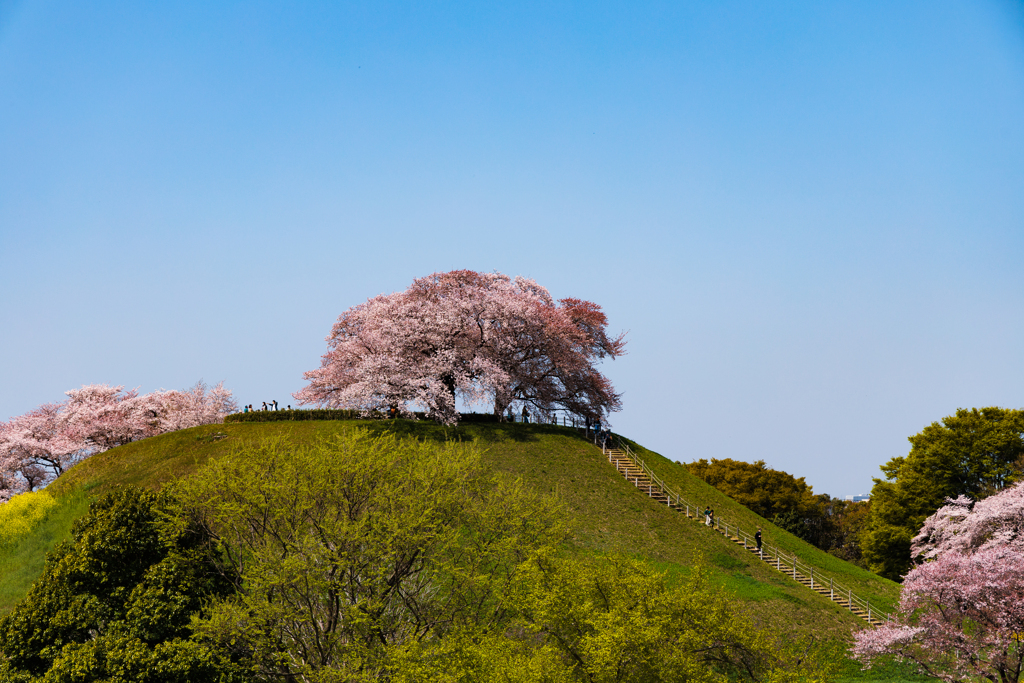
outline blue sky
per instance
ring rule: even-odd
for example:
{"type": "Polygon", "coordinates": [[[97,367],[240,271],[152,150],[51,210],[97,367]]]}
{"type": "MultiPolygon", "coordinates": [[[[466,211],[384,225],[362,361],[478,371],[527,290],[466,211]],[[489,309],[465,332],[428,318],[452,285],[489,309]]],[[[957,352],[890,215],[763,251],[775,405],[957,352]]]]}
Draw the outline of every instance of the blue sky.
{"type": "Polygon", "coordinates": [[[376,294],[404,289],[414,277],[460,267],[532,277],[558,297],[575,296],[602,304],[614,330],[628,330],[629,354],[602,367],[625,396],[613,428],[674,459],[756,458],[807,479],[817,492],[839,496],[867,492],[880,464],[910,448],[905,438],[963,406],[1024,407],[1024,4],[1019,2],[651,3],[210,3],[0,2],[0,283],[4,311],[0,350],[0,420],[17,415],[84,383],[122,384],[146,391],[223,380],[244,403],[275,399],[286,405],[325,349],[324,339],[338,313],[376,294]]]}

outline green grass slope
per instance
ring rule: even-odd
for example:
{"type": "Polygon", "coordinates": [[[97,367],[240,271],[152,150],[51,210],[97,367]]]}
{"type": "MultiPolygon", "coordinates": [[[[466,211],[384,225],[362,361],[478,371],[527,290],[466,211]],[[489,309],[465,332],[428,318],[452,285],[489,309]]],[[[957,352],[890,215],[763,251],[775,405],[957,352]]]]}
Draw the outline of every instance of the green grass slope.
{"type": "MultiPolygon", "coordinates": [[[[0,550],[0,614],[9,610],[39,573],[45,552],[67,534],[72,520],[85,511],[88,501],[115,487],[133,484],[155,489],[248,442],[282,438],[299,444],[348,429],[388,430],[420,439],[472,441],[482,446],[486,466],[519,478],[538,491],[558,494],[572,517],[573,533],[565,552],[585,554],[620,553],[644,559],[671,574],[686,574],[699,557],[714,567],[719,581],[748,606],[755,619],[788,632],[842,638],[864,623],[828,600],[786,578],[707,527],[654,502],[631,485],[607,462],[600,450],[571,428],[539,425],[503,424],[472,424],[454,428],[400,420],[392,422],[359,421],[236,423],[200,427],[162,435],[111,450],[77,465],[49,488],[60,504],[36,530],[14,546],[0,550]]],[[[634,448],[666,482],[694,502],[711,505],[719,515],[752,530],[761,524],[766,539],[825,571],[881,607],[893,605],[899,586],[822,552],[774,526],[688,473],[682,466],[634,444],[634,448]]]]}

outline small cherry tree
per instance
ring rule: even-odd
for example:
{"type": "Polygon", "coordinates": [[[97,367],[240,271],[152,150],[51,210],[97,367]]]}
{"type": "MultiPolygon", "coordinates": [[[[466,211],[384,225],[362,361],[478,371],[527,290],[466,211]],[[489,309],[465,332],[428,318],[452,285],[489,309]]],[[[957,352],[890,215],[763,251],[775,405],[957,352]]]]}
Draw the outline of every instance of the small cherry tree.
{"type": "Polygon", "coordinates": [[[913,555],[924,562],[914,567],[905,578],[896,623],[862,631],[855,635],[854,655],[868,664],[877,657],[889,655],[915,663],[923,673],[949,681],[984,680],[1002,683],[1019,683],[1024,657],[1024,481],[972,505],[967,497],[958,497],[929,517],[914,542],[913,555]]]}
{"type": "Polygon", "coordinates": [[[468,403],[491,403],[496,414],[530,405],[544,414],[561,408],[581,417],[600,418],[622,405],[609,380],[594,367],[595,360],[624,354],[624,335],[608,336],[606,316],[596,304],[576,299],[553,300],[548,291],[530,279],[464,270],[434,274],[417,280],[405,291],[373,298],[342,313],[327,340],[329,346],[319,368],[304,374],[309,384],[293,396],[301,403],[368,411],[394,406],[409,415],[413,406],[422,406],[438,419],[449,424],[457,422],[456,395],[468,403]]]}

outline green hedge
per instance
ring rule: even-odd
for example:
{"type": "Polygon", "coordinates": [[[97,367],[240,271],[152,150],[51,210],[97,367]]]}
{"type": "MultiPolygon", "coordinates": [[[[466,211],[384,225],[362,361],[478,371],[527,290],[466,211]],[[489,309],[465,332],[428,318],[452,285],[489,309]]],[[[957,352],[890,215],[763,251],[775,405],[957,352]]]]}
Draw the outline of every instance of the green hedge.
{"type": "MultiPolygon", "coordinates": [[[[373,411],[368,415],[363,415],[361,411],[342,409],[306,409],[300,410],[255,411],[246,413],[234,413],[225,417],[225,422],[267,422],[284,421],[325,420],[386,419],[385,415],[378,411],[373,411]]],[[[460,417],[460,423],[476,423],[499,422],[500,418],[492,414],[478,413],[463,413],[460,417]]],[[[425,419],[426,413],[418,412],[414,413],[418,419],[425,419]]]]}

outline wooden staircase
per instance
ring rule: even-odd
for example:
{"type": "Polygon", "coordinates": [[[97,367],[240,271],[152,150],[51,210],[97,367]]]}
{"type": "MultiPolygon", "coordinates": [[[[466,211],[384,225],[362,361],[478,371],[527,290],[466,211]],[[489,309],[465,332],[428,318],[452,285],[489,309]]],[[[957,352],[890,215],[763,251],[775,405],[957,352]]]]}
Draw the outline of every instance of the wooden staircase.
{"type": "MultiPolygon", "coordinates": [[[[815,578],[813,570],[806,572],[781,559],[767,557],[753,545],[738,537],[728,533],[728,526],[725,530],[718,525],[711,525],[710,528],[749,551],[775,570],[825,597],[874,626],[883,625],[885,621],[876,617],[877,613],[864,609],[853,601],[853,596],[836,590],[830,580],[823,581],[815,578]]],[[[627,480],[652,499],[704,524],[705,520],[702,512],[692,505],[677,504],[625,451],[617,448],[606,448],[604,452],[607,458],[627,480]]]]}

